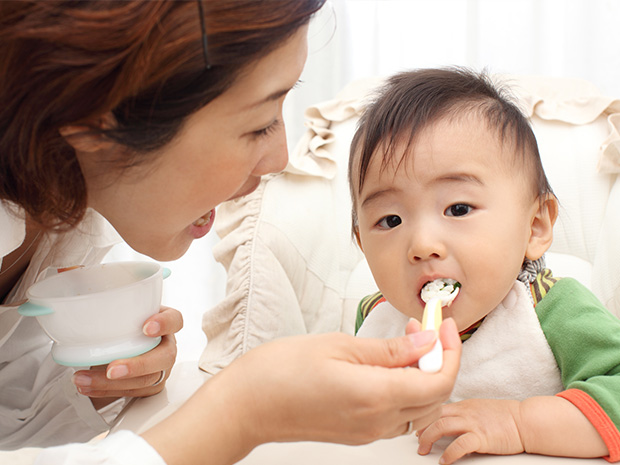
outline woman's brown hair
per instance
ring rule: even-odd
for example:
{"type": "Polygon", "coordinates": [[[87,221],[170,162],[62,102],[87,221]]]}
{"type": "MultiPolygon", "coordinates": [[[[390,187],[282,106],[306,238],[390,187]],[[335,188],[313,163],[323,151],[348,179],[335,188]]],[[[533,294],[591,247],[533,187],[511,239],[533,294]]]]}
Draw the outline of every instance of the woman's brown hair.
{"type": "Polygon", "coordinates": [[[65,126],[84,126],[127,148],[117,155],[115,166],[129,166],[147,159],[149,154],[168,143],[179,131],[186,118],[224,92],[244,69],[276,48],[309,20],[326,0],[280,0],[114,1],[106,0],[76,1],[47,0],[43,1],[1,1],[0,9],[0,200],[16,203],[44,227],[73,226],[81,220],[87,207],[86,187],[74,149],[58,132],[65,126]],[[102,116],[111,113],[115,120],[112,128],[103,128],[98,123],[102,116]]]}

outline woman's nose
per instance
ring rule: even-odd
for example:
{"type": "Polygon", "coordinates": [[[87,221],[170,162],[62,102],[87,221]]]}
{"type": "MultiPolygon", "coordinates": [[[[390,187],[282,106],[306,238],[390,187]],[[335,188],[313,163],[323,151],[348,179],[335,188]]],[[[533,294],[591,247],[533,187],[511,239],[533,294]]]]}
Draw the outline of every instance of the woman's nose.
{"type": "Polygon", "coordinates": [[[267,147],[260,160],[254,170],[254,175],[261,176],[271,173],[277,173],[282,171],[287,166],[288,160],[288,151],[286,137],[283,130],[280,137],[275,138],[274,142],[267,147]]]}

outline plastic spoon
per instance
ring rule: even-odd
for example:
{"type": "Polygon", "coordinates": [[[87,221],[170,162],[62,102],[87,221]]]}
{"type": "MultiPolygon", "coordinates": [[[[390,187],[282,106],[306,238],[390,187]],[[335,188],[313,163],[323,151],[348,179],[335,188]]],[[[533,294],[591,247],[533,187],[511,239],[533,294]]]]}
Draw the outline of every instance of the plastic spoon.
{"type": "MultiPolygon", "coordinates": [[[[437,296],[431,298],[426,303],[423,315],[422,330],[434,330],[438,332],[442,322],[442,308],[451,304],[458,294],[460,287],[455,286],[453,290],[449,295],[437,296]]],[[[443,348],[439,337],[430,352],[422,356],[418,363],[420,370],[427,373],[436,373],[441,369],[443,362],[443,348]]]]}

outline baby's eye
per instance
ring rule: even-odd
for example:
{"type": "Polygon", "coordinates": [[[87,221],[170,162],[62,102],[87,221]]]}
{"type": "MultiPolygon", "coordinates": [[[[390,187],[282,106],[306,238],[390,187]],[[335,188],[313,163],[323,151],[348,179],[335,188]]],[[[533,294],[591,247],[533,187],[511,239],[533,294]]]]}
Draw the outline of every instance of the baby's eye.
{"type": "Polygon", "coordinates": [[[458,217],[465,216],[473,210],[472,206],[464,204],[454,204],[447,208],[444,213],[447,216],[454,217],[458,217]]]}
{"type": "Polygon", "coordinates": [[[402,221],[400,217],[396,215],[388,215],[380,220],[378,223],[378,226],[384,229],[391,229],[396,227],[402,223],[402,221]]]}

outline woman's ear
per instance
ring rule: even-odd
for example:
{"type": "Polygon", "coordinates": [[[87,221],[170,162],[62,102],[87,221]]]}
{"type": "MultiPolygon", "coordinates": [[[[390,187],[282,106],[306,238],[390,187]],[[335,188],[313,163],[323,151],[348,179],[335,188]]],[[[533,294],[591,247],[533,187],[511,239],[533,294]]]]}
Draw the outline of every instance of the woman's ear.
{"type": "Polygon", "coordinates": [[[114,127],[116,122],[111,112],[108,112],[97,120],[92,126],[86,125],[70,125],[61,127],[59,130],[60,135],[78,152],[92,153],[109,148],[112,142],[100,134],[93,131],[92,127],[98,127],[102,129],[110,129],[114,127]]]}
{"type": "Polygon", "coordinates": [[[542,256],[549,248],[553,239],[553,227],[558,215],[558,203],[557,199],[553,194],[549,193],[542,199],[536,201],[537,207],[532,218],[530,236],[526,251],[526,258],[532,260],[536,260],[542,256]]]}

